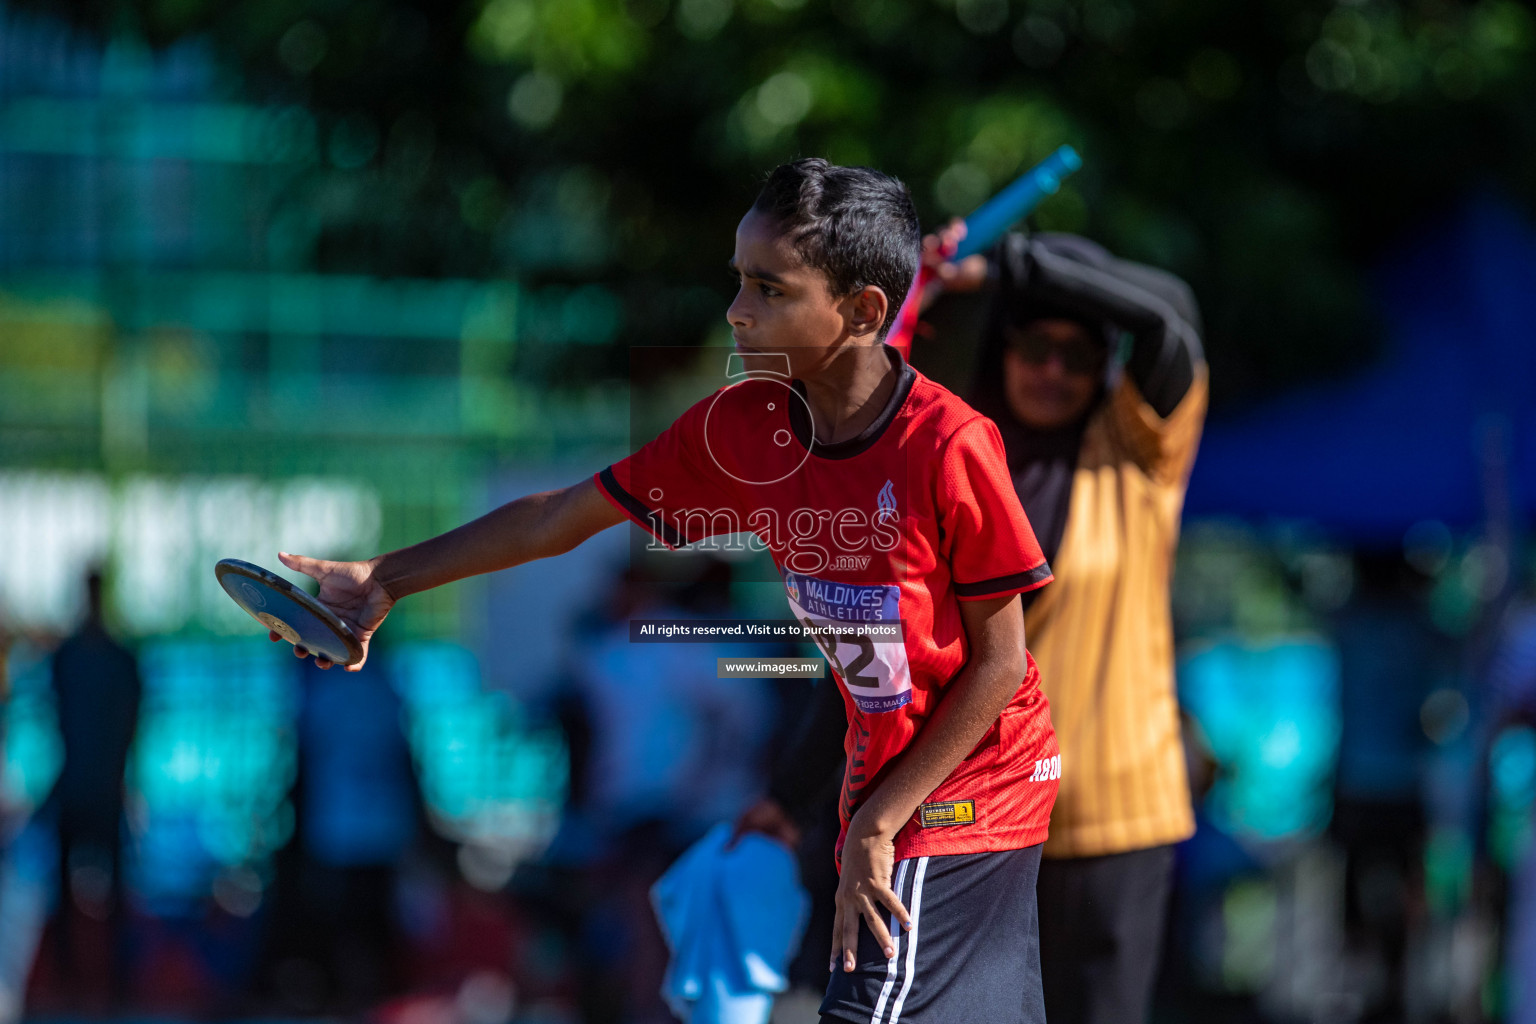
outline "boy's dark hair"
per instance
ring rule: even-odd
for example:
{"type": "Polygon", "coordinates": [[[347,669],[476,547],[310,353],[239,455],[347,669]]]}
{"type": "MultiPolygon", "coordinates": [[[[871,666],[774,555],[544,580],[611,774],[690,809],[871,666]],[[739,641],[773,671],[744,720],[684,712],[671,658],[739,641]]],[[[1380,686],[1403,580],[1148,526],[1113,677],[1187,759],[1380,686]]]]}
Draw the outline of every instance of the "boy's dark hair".
{"type": "Polygon", "coordinates": [[[752,208],[778,224],[806,265],[826,275],[835,296],[847,296],[873,284],[886,292],[890,305],[877,337],[884,339],[916,274],[920,259],[921,235],[917,214],[906,186],[896,178],[868,168],[836,166],[821,158],[804,158],[780,165],[770,174],[752,208]]]}

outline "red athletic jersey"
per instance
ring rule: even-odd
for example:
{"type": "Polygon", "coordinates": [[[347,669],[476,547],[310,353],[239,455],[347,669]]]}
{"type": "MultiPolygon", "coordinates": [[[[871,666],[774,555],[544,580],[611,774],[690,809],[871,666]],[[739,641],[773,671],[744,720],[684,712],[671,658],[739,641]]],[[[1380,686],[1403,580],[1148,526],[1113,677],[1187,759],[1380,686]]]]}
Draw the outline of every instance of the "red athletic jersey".
{"type": "MultiPolygon", "coordinates": [[[[727,386],[689,409],[658,438],[596,476],[598,487],[617,508],[669,548],[695,543],[709,536],[742,532],[765,544],[782,573],[793,617],[811,624],[901,622],[895,643],[845,636],[821,643],[838,679],[848,713],[847,758],[840,809],[844,833],[862,798],[918,733],[969,656],[958,601],[1012,595],[1043,586],[1053,578],[1014,490],[997,427],[946,389],[923,377],[887,348],[899,372],[897,388],[878,418],[860,436],[833,444],[816,443],[800,382],[758,378],[727,386]]],[[[1026,655],[1026,675],[1001,718],[896,836],[897,858],[1013,849],[1044,842],[1060,769],[1057,743],[1033,658],[1026,655]]]]}

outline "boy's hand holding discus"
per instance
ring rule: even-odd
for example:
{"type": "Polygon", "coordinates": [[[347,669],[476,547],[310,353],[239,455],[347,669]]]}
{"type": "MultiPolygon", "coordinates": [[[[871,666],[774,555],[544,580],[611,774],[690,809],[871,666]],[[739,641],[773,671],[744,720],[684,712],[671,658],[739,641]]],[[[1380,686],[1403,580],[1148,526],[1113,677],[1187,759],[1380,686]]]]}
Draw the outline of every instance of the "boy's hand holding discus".
{"type": "MultiPolygon", "coordinates": [[[[624,517],[602,496],[590,479],[569,487],[522,497],[454,530],[418,544],[364,561],[339,562],[282,553],[278,555],[285,566],[313,577],[320,585],[318,600],[338,614],[350,626],[364,648],[364,659],[347,668],[354,672],[364,665],[370,639],[397,601],[412,594],[470,576],[496,571],[569,551],[599,531],[623,522],[624,517]]],[[[311,653],[296,645],[293,653],[302,659],[311,653]]],[[[332,668],[332,661],[316,657],[318,667],[332,668]]],[[[271,640],[282,639],[273,631],[271,640]]]]}
{"type": "MultiPolygon", "coordinates": [[[[285,566],[314,578],[320,585],[317,599],[333,611],[347,624],[359,641],[364,651],[364,659],[347,667],[348,672],[360,670],[365,662],[371,637],[381,624],[396,600],[375,577],[374,571],[377,560],[343,562],[322,560],[280,552],[278,557],[285,566]]],[[[303,645],[294,645],[292,654],[302,659],[311,653],[303,645]]],[[[335,663],[317,654],[316,663],[321,669],[329,669],[335,663]]],[[[284,639],[275,631],[269,631],[270,639],[275,642],[284,639]]]]}

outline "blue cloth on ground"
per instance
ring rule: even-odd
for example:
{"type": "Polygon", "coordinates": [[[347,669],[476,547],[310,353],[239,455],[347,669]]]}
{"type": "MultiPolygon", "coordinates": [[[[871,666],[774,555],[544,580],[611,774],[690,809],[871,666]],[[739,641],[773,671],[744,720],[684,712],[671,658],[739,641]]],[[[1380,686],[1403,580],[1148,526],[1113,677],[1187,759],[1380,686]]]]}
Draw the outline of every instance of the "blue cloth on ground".
{"type": "Polygon", "coordinates": [[[774,994],[788,987],[787,968],[799,945],[809,911],[809,895],[800,884],[795,856],[785,846],[760,834],[746,833],[734,847],[726,849],[733,829],[722,823],[687,850],[651,889],[652,902],[672,955],[661,993],[672,1010],[686,1024],[767,1024],[774,994]]]}

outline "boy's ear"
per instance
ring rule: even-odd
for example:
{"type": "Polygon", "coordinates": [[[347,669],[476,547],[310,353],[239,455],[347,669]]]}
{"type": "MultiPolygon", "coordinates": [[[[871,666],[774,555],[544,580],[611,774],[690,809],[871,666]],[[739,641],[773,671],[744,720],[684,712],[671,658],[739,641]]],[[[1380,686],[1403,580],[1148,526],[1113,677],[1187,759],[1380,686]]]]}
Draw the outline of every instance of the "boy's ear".
{"type": "Polygon", "coordinates": [[[850,297],[851,306],[849,323],[853,333],[858,335],[878,333],[890,308],[888,297],[882,288],[870,284],[850,297]]]}

